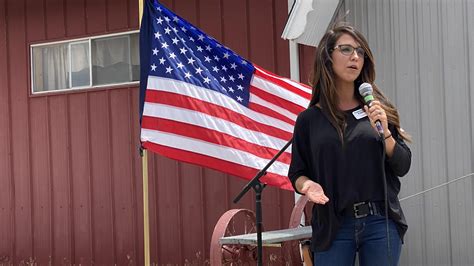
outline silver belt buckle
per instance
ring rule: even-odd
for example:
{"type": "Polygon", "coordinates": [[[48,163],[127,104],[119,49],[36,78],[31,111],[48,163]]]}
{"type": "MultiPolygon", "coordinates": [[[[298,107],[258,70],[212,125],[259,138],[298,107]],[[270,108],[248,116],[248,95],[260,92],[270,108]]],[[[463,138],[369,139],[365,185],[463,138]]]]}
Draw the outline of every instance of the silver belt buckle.
{"type": "Polygon", "coordinates": [[[369,204],[368,208],[369,206],[369,213],[367,213],[363,214],[359,214],[359,208],[357,208],[361,205],[368,204],[365,202],[358,202],[360,203],[355,203],[353,206],[354,214],[355,218],[362,218],[368,216],[368,215],[371,211],[372,212],[370,204],[369,204]]]}

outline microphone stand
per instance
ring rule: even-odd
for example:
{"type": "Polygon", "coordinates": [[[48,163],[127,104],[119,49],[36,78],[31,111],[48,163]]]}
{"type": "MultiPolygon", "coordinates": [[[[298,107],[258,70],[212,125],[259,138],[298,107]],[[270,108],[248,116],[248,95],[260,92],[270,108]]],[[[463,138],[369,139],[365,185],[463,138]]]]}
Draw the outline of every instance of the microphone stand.
{"type": "Polygon", "coordinates": [[[256,210],[256,218],[257,240],[257,266],[263,266],[263,256],[262,233],[262,219],[261,196],[263,190],[267,185],[260,182],[260,178],[265,175],[267,170],[282,153],[289,147],[292,142],[292,137],[288,142],[255,176],[246,184],[242,190],[232,202],[237,203],[243,196],[246,193],[252,188],[253,188],[256,194],[255,196],[256,210]]]}

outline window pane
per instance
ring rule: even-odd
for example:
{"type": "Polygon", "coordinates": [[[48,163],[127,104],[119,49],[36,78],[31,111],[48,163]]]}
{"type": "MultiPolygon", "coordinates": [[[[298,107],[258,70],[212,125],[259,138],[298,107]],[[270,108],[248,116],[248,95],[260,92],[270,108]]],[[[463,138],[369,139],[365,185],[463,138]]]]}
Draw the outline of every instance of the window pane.
{"type": "Polygon", "coordinates": [[[97,85],[119,83],[132,81],[130,55],[130,47],[129,42],[130,38],[127,34],[126,36],[111,37],[98,39],[92,41],[92,61],[93,85],[97,85]]]}
{"type": "Polygon", "coordinates": [[[69,77],[68,44],[62,44],[40,47],[34,47],[32,52],[33,56],[33,91],[36,92],[56,90],[69,88],[69,77]]]}
{"type": "Polygon", "coordinates": [[[132,69],[132,80],[135,81],[139,81],[140,79],[140,67],[139,46],[139,33],[134,33],[130,35],[131,40],[130,41],[130,46],[131,52],[130,50],[131,55],[132,69]]]}
{"type": "Polygon", "coordinates": [[[70,47],[71,51],[71,79],[72,87],[90,86],[90,73],[89,50],[89,46],[88,42],[82,42],[80,43],[71,43],[70,47]]]}

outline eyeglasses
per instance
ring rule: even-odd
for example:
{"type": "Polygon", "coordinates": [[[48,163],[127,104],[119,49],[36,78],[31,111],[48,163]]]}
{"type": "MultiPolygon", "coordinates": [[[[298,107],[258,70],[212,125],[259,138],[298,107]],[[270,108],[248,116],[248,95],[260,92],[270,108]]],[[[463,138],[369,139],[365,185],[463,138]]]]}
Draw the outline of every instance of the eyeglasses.
{"type": "Polygon", "coordinates": [[[339,49],[342,54],[348,56],[352,55],[354,53],[354,49],[359,57],[363,57],[365,56],[365,52],[363,48],[362,47],[358,47],[356,48],[350,45],[346,44],[341,44],[343,45],[338,45],[334,47],[334,51],[335,49],[339,49]]]}

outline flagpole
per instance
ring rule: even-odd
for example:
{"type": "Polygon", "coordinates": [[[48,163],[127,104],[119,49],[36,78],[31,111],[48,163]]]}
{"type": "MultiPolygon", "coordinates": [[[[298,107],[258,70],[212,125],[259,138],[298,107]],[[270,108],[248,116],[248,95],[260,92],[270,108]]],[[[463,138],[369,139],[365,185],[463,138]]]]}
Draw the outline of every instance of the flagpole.
{"type": "MultiPolygon", "coordinates": [[[[146,149],[141,149],[142,162],[143,184],[142,189],[143,187],[143,212],[144,244],[144,266],[150,266],[150,251],[149,228],[149,196],[148,191],[149,193],[148,184],[148,154],[146,149]]],[[[139,26],[141,26],[141,21],[143,14],[143,0],[138,0],[139,4],[139,26]]]]}

